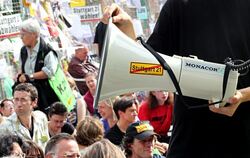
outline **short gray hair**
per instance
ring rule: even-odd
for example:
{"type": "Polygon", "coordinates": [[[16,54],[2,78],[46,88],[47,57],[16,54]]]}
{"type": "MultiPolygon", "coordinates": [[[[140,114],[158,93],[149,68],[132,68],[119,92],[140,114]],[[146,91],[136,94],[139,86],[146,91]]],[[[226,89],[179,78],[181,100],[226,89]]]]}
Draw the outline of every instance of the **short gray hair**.
{"type": "Polygon", "coordinates": [[[36,19],[32,18],[31,18],[29,19],[28,19],[22,22],[19,28],[20,31],[24,31],[32,33],[37,33],[38,37],[40,34],[40,28],[41,30],[39,23],[36,19]]]}

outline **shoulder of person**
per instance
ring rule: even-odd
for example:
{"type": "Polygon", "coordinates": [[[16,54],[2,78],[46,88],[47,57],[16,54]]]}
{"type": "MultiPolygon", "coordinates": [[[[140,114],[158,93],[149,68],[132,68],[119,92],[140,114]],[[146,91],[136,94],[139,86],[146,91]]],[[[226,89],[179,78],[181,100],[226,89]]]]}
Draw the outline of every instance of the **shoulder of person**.
{"type": "Polygon", "coordinates": [[[44,119],[48,120],[47,119],[47,117],[45,113],[39,110],[36,110],[32,112],[32,116],[36,119],[37,117],[37,120],[44,119]]]}

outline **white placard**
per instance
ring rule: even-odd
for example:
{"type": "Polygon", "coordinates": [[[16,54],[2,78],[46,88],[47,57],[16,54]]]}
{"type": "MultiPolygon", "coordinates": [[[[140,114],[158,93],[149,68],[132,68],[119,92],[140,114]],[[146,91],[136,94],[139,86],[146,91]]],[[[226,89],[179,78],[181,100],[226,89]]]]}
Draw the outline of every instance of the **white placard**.
{"type": "Polygon", "coordinates": [[[100,19],[102,15],[101,14],[101,6],[100,4],[98,5],[94,5],[90,6],[80,7],[72,8],[74,14],[76,14],[80,16],[81,21],[83,21],[87,20],[87,21],[91,20],[100,19]]]}
{"type": "Polygon", "coordinates": [[[12,13],[13,11],[13,7],[12,0],[1,0],[0,7],[0,13],[12,13]]]}
{"type": "Polygon", "coordinates": [[[9,37],[15,35],[17,35],[19,32],[19,27],[22,21],[21,18],[20,14],[16,14],[12,15],[0,16],[0,38],[4,38],[9,37]]]}

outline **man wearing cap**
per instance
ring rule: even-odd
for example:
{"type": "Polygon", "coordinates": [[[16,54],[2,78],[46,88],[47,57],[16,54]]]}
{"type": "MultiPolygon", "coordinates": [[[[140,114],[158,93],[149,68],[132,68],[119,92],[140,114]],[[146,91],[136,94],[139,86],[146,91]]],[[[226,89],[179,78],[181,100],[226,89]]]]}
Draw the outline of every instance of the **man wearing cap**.
{"type": "Polygon", "coordinates": [[[75,43],[75,47],[76,47],[75,51],[75,55],[72,58],[69,64],[68,71],[72,77],[73,77],[76,82],[76,84],[81,94],[84,95],[88,90],[88,88],[85,81],[83,80],[85,77],[87,73],[91,72],[96,73],[98,69],[98,66],[93,64],[90,60],[89,61],[88,54],[89,50],[87,46],[81,43],[75,43]]]}
{"type": "Polygon", "coordinates": [[[154,154],[155,142],[156,144],[157,139],[156,135],[158,135],[154,132],[154,128],[148,123],[150,122],[143,121],[139,121],[129,125],[129,127],[127,128],[125,136],[123,140],[123,146],[125,150],[126,157],[129,158],[165,158],[165,157],[159,154],[154,154]]]}

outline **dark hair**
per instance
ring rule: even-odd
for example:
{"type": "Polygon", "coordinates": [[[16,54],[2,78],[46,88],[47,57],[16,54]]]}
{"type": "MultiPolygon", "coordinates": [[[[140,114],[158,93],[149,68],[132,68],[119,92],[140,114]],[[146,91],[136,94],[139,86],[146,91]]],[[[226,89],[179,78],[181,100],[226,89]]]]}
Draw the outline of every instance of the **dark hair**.
{"type": "Polygon", "coordinates": [[[0,107],[3,108],[4,107],[4,103],[7,101],[9,101],[13,103],[14,104],[12,99],[3,99],[0,104],[0,107]]]}
{"type": "Polygon", "coordinates": [[[59,134],[52,136],[49,141],[48,141],[46,146],[45,149],[45,155],[51,152],[54,152],[57,147],[57,144],[62,140],[74,140],[75,142],[75,138],[71,135],[67,133],[59,133],[59,134]]]}
{"type": "Polygon", "coordinates": [[[44,153],[41,147],[36,144],[36,143],[31,140],[25,140],[25,143],[27,147],[24,148],[23,151],[26,155],[25,157],[28,158],[42,158],[46,157],[44,155],[44,153]]]}
{"type": "MultiPolygon", "coordinates": [[[[150,109],[152,109],[159,105],[159,104],[155,96],[154,94],[153,96],[153,91],[150,91],[147,98],[148,106],[149,104],[150,109]]],[[[171,104],[170,99],[171,95],[170,97],[170,92],[168,92],[169,94],[168,99],[163,103],[167,105],[170,104],[171,104]]]]}
{"type": "Polygon", "coordinates": [[[32,95],[30,96],[32,101],[36,101],[34,100],[38,98],[38,92],[35,86],[34,86],[30,83],[21,83],[19,84],[15,87],[14,92],[19,91],[25,91],[30,93],[32,95]]]}
{"type": "Polygon", "coordinates": [[[99,140],[103,139],[104,133],[104,129],[102,124],[100,120],[96,118],[92,117],[86,117],[85,119],[80,122],[77,126],[76,130],[77,132],[75,138],[78,144],[86,146],[88,146],[96,142],[97,141],[101,141],[99,140]]]}
{"type": "Polygon", "coordinates": [[[113,109],[119,121],[120,115],[119,117],[118,111],[120,111],[125,112],[127,108],[132,107],[132,105],[135,103],[134,99],[130,99],[121,98],[117,99],[116,99],[113,105],[113,109]]]}
{"type": "Polygon", "coordinates": [[[53,115],[58,115],[65,116],[63,115],[67,114],[67,109],[65,105],[63,103],[59,102],[56,102],[52,104],[49,109],[48,116],[51,117],[53,115]]]}
{"type": "Polygon", "coordinates": [[[10,134],[3,134],[5,135],[1,135],[0,138],[0,157],[7,156],[11,155],[13,153],[11,153],[13,149],[13,143],[17,143],[21,148],[24,146],[24,142],[22,138],[16,135],[10,134]]]}
{"type": "Polygon", "coordinates": [[[126,157],[130,157],[132,154],[132,152],[131,147],[130,149],[132,142],[133,144],[134,138],[135,137],[131,137],[125,136],[123,139],[122,144],[122,148],[123,146],[126,157]]]}

